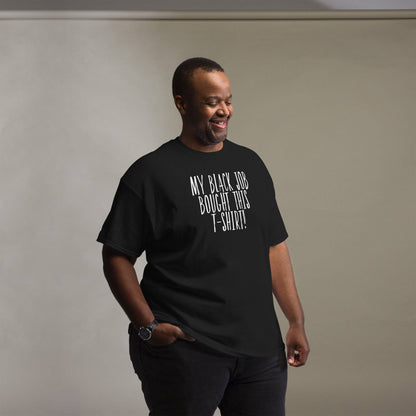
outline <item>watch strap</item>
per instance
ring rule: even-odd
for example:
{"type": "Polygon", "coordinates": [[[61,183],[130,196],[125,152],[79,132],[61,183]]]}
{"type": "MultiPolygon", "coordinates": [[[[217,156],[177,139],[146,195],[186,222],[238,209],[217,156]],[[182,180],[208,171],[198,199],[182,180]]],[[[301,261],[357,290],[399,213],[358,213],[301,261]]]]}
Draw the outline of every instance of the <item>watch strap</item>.
{"type": "Polygon", "coordinates": [[[147,327],[152,333],[153,331],[159,323],[156,319],[152,321],[147,327]]]}

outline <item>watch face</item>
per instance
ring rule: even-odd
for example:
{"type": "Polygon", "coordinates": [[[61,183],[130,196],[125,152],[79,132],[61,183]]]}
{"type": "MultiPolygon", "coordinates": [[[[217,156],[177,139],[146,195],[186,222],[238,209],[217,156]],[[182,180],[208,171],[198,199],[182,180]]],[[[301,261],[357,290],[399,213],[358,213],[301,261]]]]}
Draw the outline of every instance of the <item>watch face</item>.
{"type": "Polygon", "coordinates": [[[139,333],[138,333],[141,339],[146,340],[150,339],[151,335],[151,331],[147,328],[146,327],[142,327],[139,329],[139,333]]]}

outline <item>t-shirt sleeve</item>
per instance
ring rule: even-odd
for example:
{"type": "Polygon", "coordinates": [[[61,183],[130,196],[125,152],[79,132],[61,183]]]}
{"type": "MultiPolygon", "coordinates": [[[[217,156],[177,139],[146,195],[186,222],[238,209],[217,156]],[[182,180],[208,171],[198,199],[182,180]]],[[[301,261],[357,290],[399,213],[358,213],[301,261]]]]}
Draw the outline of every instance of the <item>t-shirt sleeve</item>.
{"type": "Polygon", "coordinates": [[[96,240],[130,256],[139,257],[145,249],[148,238],[149,230],[149,222],[147,213],[142,198],[121,180],[118,187],[109,213],[96,240]]]}
{"type": "Polygon", "coordinates": [[[288,235],[284,222],[277,203],[276,199],[274,186],[273,181],[269,173],[266,168],[267,178],[270,189],[269,191],[268,208],[269,215],[268,216],[268,240],[269,246],[273,246],[278,244],[282,242],[287,239],[288,235]]]}
{"type": "Polygon", "coordinates": [[[287,239],[288,235],[287,231],[278,207],[275,197],[273,195],[273,200],[271,203],[271,210],[269,222],[269,245],[272,246],[276,245],[282,242],[287,239]]]}

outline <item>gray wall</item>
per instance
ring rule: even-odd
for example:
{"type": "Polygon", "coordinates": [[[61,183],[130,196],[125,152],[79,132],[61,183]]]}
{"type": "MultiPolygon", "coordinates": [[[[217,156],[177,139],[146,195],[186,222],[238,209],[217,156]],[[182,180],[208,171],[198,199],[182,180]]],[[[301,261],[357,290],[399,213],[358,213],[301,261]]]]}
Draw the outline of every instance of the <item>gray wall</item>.
{"type": "Polygon", "coordinates": [[[210,57],[222,63],[231,79],[235,106],[230,138],[256,150],[263,157],[275,181],[277,197],[290,234],[288,242],[306,315],[312,353],[306,368],[289,370],[288,415],[328,416],[371,415],[415,415],[414,385],[415,363],[414,263],[415,241],[415,171],[416,25],[415,20],[339,21],[152,21],[0,20],[0,165],[1,169],[0,264],[1,281],[0,300],[0,415],[146,415],[145,404],[127,355],[127,319],[111,295],[102,276],[99,245],[94,241],[110,205],[120,175],[136,158],[179,133],[180,123],[170,96],[171,73],[180,61],[195,54],[210,57]]]}

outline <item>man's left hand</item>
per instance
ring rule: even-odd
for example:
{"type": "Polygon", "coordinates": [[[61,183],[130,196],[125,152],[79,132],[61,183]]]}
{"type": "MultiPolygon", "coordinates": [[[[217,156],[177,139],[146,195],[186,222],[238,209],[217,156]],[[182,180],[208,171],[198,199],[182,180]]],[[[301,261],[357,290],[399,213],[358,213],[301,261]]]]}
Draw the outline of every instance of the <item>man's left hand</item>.
{"type": "Polygon", "coordinates": [[[301,366],[305,364],[310,350],[309,346],[303,326],[290,326],[286,336],[287,358],[288,364],[292,366],[297,367],[301,366]]]}

